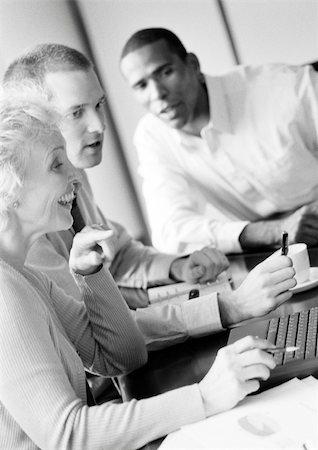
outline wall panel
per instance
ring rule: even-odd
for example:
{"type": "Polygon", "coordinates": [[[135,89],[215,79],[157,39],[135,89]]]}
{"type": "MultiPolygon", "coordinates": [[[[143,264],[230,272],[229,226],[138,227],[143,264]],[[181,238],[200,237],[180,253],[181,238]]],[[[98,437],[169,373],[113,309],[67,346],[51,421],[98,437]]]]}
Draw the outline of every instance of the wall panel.
{"type": "Polygon", "coordinates": [[[269,62],[284,62],[294,64],[302,64],[309,61],[318,60],[318,0],[223,0],[233,31],[233,35],[241,57],[241,63],[250,64],[259,64],[269,62]]]}

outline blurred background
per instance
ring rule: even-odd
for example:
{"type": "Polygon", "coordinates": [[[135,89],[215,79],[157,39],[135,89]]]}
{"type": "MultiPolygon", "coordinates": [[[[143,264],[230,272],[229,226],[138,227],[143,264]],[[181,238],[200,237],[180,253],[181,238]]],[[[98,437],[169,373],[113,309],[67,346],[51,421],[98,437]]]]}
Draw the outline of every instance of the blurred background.
{"type": "Polygon", "coordinates": [[[163,27],[171,29],[179,36],[189,51],[195,52],[201,63],[203,72],[214,74],[220,73],[237,64],[259,64],[269,62],[284,62],[294,64],[302,64],[318,60],[318,0],[22,0],[0,0],[0,73],[1,79],[6,68],[13,59],[28,48],[42,42],[62,43],[84,52],[94,63],[107,96],[107,129],[104,144],[104,156],[101,165],[87,171],[98,204],[106,216],[123,224],[134,237],[149,243],[149,229],[141,189],[141,182],[137,170],[138,163],[132,140],[134,129],[143,112],[133,98],[119,71],[119,55],[125,42],[133,32],[146,27],[163,27]]]}

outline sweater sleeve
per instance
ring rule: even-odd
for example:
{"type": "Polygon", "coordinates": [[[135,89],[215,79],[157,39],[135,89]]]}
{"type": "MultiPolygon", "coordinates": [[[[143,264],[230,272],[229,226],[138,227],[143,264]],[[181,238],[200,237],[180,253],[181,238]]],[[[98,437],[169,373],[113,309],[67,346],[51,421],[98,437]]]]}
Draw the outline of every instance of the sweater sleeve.
{"type": "MultiPolygon", "coordinates": [[[[47,450],[76,450],[80,449],[101,450],[137,449],[146,443],[169,433],[184,425],[204,418],[204,409],[198,386],[192,385],[144,400],[138,401],[134,400],[121,404],[105,404],[92,407],[87,406],[82,396],[78,395],[79,383],[82,394],[85,387],[83,366],[71,346],[64,343],[63,346],[68,348],[68,365],[72,359],[72,372],[67,373],[62,362],[63,356],[59,351],[58,342],[61,338],[55,327],[52,313],[39,298],[32,286],[21,277],[17,280],[16,275],[9,272],[1,279],[0,304],[0,363],[1,367],[0,388],[0,423],[1,427],[0,440],[0,448],[34,448],[34,445],[47,450]]],[[[77,322],[77,317],[73,316],[73,323],[77,322]]]]}
{"type": "Polygon", "coordinates": [[[102,268],[97,274],[84,277],[74,276],[83,295],[83,302],[78,302],[68,295],[53,282],[50,282],[51,296],[58,316],[86,367],[93,372],[106,376],[114,376],[129,372],[144,364],[148,360],[143,336],[131,316],[129,309],[107,269],[102,268]],[[75,316],[77,320],[73,321],[75,316]]]}

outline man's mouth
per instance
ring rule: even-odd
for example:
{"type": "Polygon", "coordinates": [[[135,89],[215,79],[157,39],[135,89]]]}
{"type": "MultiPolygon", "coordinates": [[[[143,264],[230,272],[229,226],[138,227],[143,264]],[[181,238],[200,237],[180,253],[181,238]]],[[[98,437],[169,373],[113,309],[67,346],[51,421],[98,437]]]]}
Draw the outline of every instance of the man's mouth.
{"type": "Polygon", "coordinates": [[[169,105],[164,108],[160,111],[160,115],[165,115],[169,117],[170,118],[174,118],[172,117],[176,116],[178,108],[180,105],[180,103],[176,103],[178,104],[169,105]]]}
{"type": "Polygon", "coordinates": [[[96,150],[94,149],[98,149],[101,148],[103,141],[101,140],[97,140],[95,141],[94,141],[90,143],[86,144],[85,148],[86,147],[96,150]]]}

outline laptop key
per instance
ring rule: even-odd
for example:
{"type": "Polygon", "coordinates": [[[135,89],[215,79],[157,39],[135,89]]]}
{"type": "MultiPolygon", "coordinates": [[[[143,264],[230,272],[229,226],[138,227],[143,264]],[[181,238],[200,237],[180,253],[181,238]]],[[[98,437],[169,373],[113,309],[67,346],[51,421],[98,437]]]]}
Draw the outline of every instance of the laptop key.
{"type": "MultiPolygon", "coordinates": [[[[284,347],[286,344],[286,338],[288,327],[288,325],[289,319],[287,315],[286,317],[281,317],[279,321],[278,331],[277,335],[276,344],[277,347],[284,347]]],[[[283,362],[284,352],[280,352],[276,354],[274,358],[277,365],[279,365],[283,364],[283,362]]]]}
{"type": "Polygon", "coordinates": [[[301,311],[299,315],[298,334],[297,332],[296,346],[300,348],[295,352],[295,359],[304,359],[305,357],[306,339],[307,335],[308,317],[308,311],[301,311]]]}
{"type": "Polygon", "coordinates": [[[278,331],[279,318],[274,318],[270,320],[266,339],[270,342],[274,344],[276,343],[277,329],[278,331]]]}
{"type": "MultiPolygon", "coordinates": [[[[291,347],[296,345],[296,341],[297,331],[298,324],[299,314],[295,314],[291,315],[289,320],[288,327],[286,342],[286,347],[291,347]]],[[[284,360],[283,362],[284,364],[288,362],[293,360],[295,355],[295,352],[288,352],[284,354],[284,360]]]]}
{"type": "Polygon", "coordinates": [[[318,315],[318,308],[313,308],[312,310],[311,308],[309,315],[308,328],[308,332],[306,342],[305,359],[314,358],[316,354],[317,337],[318,315]]]}

